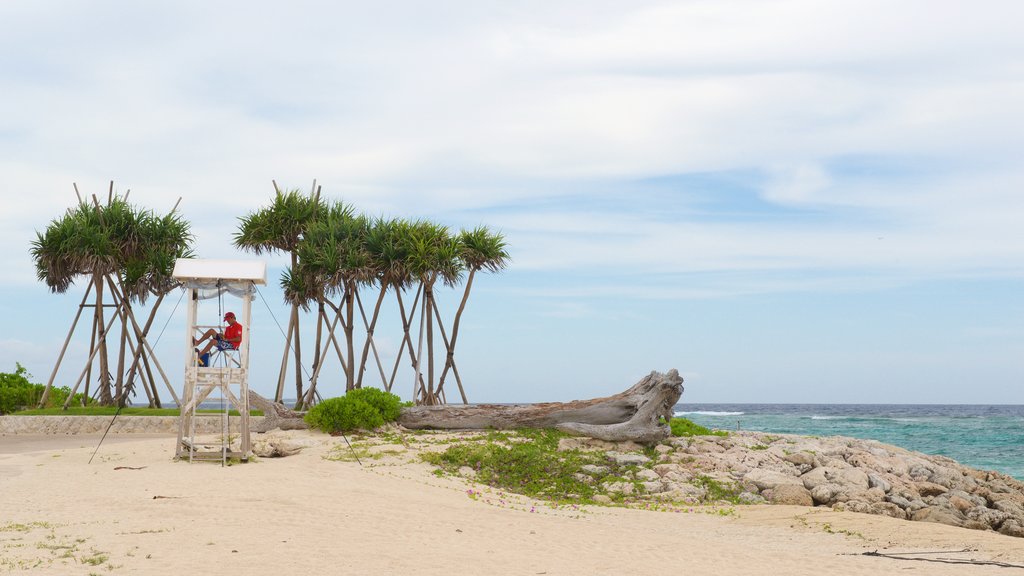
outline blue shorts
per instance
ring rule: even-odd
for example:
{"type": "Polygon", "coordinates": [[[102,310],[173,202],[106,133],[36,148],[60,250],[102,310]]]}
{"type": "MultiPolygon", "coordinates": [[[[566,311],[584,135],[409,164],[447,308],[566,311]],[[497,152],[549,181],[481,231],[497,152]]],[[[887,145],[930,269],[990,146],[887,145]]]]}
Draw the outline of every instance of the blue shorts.
{"type": "Polygon", "coordinates": [[[216,343],[216,348],[223,351],[226,350],[234,350],[236,349],[232,343],[225,339],[217,338],[216,343]]]}

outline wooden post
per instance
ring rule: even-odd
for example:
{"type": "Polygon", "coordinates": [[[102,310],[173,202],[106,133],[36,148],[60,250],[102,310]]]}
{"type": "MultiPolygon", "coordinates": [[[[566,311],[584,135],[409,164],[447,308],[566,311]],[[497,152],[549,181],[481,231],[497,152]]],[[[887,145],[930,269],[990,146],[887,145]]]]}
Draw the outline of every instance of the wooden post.
{"type": "Polygon", "coordinates": [[[43,408],[48,400],[49,395],[58,370],[66,352],[75,329],[84,309],[86,301],[92,289],[92,283],[90,283],[87,288],[71,326],[62,347],[55,365],[45,388],[38,407],[43,408]]]}

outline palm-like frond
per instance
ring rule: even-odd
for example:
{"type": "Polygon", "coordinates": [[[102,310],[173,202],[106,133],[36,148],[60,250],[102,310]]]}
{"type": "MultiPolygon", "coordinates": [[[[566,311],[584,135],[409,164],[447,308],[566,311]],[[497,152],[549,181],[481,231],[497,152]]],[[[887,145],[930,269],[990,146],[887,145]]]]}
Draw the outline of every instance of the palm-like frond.
{"type": "Polygon", "coordinates": [[[485,269],[491,272],[496,272],[506,267],[510,258],[507,249],[507,244],[502,234],[491,232],[487,227],[479,226],[472,230],[463,230],[458,239],[460,246],[460,256],[468,268],[477,270],[485,269]]]}

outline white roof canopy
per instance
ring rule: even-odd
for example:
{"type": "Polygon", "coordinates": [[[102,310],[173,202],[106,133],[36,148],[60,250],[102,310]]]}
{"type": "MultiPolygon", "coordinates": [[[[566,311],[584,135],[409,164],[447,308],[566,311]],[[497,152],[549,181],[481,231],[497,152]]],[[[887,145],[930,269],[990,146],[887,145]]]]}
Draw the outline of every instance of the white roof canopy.
{"type": "Polygon", "coordinates": [[[187,283],[191,281],[197,281],[203,283],[222,281],[229,283],[238,282],[251,282],[258,285],[266,285],[266,262],[259,260],[228,260],[206,259],[177,259],[172,276],[187,283]]]}

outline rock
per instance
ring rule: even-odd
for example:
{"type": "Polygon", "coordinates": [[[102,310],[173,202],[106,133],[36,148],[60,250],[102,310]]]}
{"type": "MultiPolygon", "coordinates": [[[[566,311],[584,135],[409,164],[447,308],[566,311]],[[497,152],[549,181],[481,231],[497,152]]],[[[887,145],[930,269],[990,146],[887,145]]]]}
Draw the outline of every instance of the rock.
{"type": "Polygon", "coordinates": [[[886,501],[893,503],[901,508],[906,510],[911,508],[911,502],[905,498],[901,496],[897,495],[886,495],[886,501]]]}
{"type": "Polygon", "coordinates": [[[930,468],[923,464],[915,464],[910,467],[908,474],[911,478],[917,482],[923,482],[928,480],[931,476],[933,472],[930,468]]]}
{"type": "Polygon", "coordinates": [[[794,476],[775,471],[760,469],[754,469],[744,475],[743,479],[745,483],[750,483],[755,485],[760,490],[773,489],[781,485],[803,485],[800,479],[794,476]]]}
{"type": "Polygon", "coordinates": [[[953,508],[962,513],[965,513],[976,506],[974,503],[961,497],[953,495],[949,497],[949,505],[953,508]]]}
{"type": "Polygon", "coordinates": [[[964,528],[976,530],[990,530],[989,525],[983,522],[968,519],[964,522],[963,527],[964,528]]]}
{"type": "Polygon", "coordinates": [[[943,494],[947,492],[948,488],[942,485],[926,481],[917,481],[914,485],[918,492],[923,496],[935,496],[943,494]]]}
{"type": "Polygon", "coordinates": [[[598,494],[593,497],[594,501],[601,504],[611,504],[612,500],[608,495],[598,494]]]}
{"type": "Polygon", "coordinates": [[[642,469],[635,474],[635,477],[639,480],[647,482],[660,482],[661,477],[656,471],[649,469],[642,469]]]}
{"type": "Polygon", "coordinates": [[[671,453],[674,449],[670,446],[665,444],[660,444],[655,447],[655,451],[663,455],[671,453]]]}
{"type": "Polygon", "coordinates": [[[463,466],[458,469],[458,474],[463,477],[472,479],[476,477],[477,473],[474,469],[468,466],[463,466]]]}
{"type": "Polygon", "coordinates": [[[606,466],[593,465],[589,464],[587,465],[581,466],[580,470],[585,473],[593,475],[601,474],[605,474],[609,472],[609,468],[606,466]]]}
{"type": "Polygon", "coordinates": [[[1020,519],[1012,518],[1004,521],[998,531],[1002,534],[1017,537],[1024,537],[1024,525],[1020,519]]]}
{"type": "Polygon", "coordinates": [[[680,469],[676,466],[671,464],[658,464],[653,467],[654,472],[660,476],[660,477],[664,477],[670,473],[678,471],[680,469]]]}
{"type": "Polygon", "coordinates": [[[1018,518],[1024,519],[1024,507],[1009,499],[1003,499],[995,502],[992,507],[997,510],[1018,518]]]}
{"type": "Polygon", "coordinates": [[[871,505],[866,502],[858,500],[850,500],[846,502],[838,503],[832,507],[836,510],[842,510],[860,513],[871,513],[871,505]]]}
{"type": "Polygon", "coordinates": [[[614,482],[612,483],[607,483],[603,484],[603,488],[610,493],[619,493],[625,495],[630,495],[634,493],[636,487],[630,482],[614,482]]]}
{"type": "Polygon", "coordinates": [[[814,455],[807,452],[796,452],[784,456],[783,459],[784,460],[798,466],[804,465],[813,467],[815,462],[814,455]]]}
{"type": "Polygon", "coordinates": [[[966,519],[963,515],[953,510],[931,506],[913,512],[910,519],[914,521],[930,522],[944,524],[954,526],[962,526],[966,519]]]}
{"type": "Polygon", "coordinates": [[[659,493],[665,491],[665,485],[660,481],[651,481],[647,482],[642,482],[640,486],[643,491],[649,494],[654,494],[659,493]]]}
{"type": "Polygon", "coordinates": [[[740,503],[745,504],[751,505],[758,504],[762,504],[766,502],[765,498],[757,494],[748,491],[744,491],[739,494],[737,498],[740,503]]]}
{"type": "Polygon", "coordinates": [[[991,529],[998,529],[1004,521],[1012,517],[1008,514],[999,510],[995,510],[982,506],[977,506],[967,511],[965,515],[969,520],[983,522],[991,529]]]}
{"type": "Polygon", "coordinates": [[[769,501],[774,504],[784,505],[813,506],[814,504],[811,493],[800,484],[780,484],[773,489],[769,501]]]}
{"type": "Polygon", "coordinates": [[[878,488],[882,490],[886,493],[890,492],[892,487],[890,483],[883,478],[877,474],[868,474],[868,480],[870,488],[878,488]]]}
{"type": "Polygon", "coordinates": [[[577,473],[573,475],[575,479],[579,482],[586,484],[593,484],[595,480],[591,476],[581,473],[577,473]]]}
{"type": "Polygon", "coordinates": [[[838,474],[839,470],[834,468],[822,467],[818,467],[800,476],[800,479],[806,489],[812,490],[819,485],[830,483],[829,477],[838,474]]]}
{"type": "Polygon", "coordinates": [[[860,469],[850,468],[840,472],[838,476],[832,479],[836,483],[843,487],[863,489],[869,489],[869,483],[868,475],[860,469]]]}
{"type": "Polygon", "coordinates": [[[881,515],[899,519],[907,519],[907,514],[903,508],[892,502],[875,502],[870,505],[870,514],[881,515]]]}
{"type": "Polygon", "coordinates": [[[823,484],[819,484],[809,491],[814,502],[818,504],[829,504],[833,502],[835,496],[839,489],[837,485],[827,483],[823,484]]]}
{"type": "Polygon", "coordinates": [[[636,465],[642,465],[650,462],[650,458],[644,455],[640,454],[627,453],[625,454],[614,452],[608,452],[607,454],[608,458],[612,460],[617,464],[621,466],[636,465]]]}
{"type": "Polygon", "coordinates": [[[660,500],[679,502],[697,503],[703,500],[706,496],[706,489],[688,484],[670,484],[665,490],[652,496],[660,500]]]}

